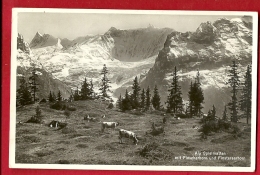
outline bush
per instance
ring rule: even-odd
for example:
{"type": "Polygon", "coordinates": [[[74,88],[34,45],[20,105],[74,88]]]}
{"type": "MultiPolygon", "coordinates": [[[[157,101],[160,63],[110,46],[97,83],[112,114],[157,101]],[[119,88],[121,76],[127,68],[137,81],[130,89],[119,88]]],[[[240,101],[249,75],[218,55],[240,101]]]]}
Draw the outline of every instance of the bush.
{"type": "Polygon", "coordinates": [[[228,130],[231,126],[231,124],[223,120],[208,120],[210,121],[205,121],[200,130],[199,131],[206,135],[210,135],[208,134],[212,132],[217,132],[221,130],[228,130]]]}
{"type": "Polygon", "coordinates": [[[29,119],[26,123],[42,123],[42,121],[43,115],[42,117],[41,111],[38,105],[35,110],[36,114],[29,119]]]}
{"type": "Polygon", "coordinates": [[[147,157],[151,151],[155,150],[159,145],[155,142],[147,144],[140,150],[140,155],[143,157],[147,157]]]}
{"type": "Polygon", "coordinates": [[[50,108],[53,109],[60,110],[64,108],[64,105],[62,104],[63,103],[58,101],[56,102],[55,103],[50,105],[50,108]]]}
{"type": "Polygon", "coordinates": [[[113,103],[109,103],[108,107],[106,108],[111,109],[114,107],[113,103]]]}
{"type": "Polygon", "coordinates": [[[185,118],[190,118],[190,116],[185,114],[179,113],[178,114],[177,112],[176,117],[185,118]]]}
{"type": "Polygon", "coordinates": [[[42,103],[46,103],[48,101],[44,98],[39,102],[42,103]]]}

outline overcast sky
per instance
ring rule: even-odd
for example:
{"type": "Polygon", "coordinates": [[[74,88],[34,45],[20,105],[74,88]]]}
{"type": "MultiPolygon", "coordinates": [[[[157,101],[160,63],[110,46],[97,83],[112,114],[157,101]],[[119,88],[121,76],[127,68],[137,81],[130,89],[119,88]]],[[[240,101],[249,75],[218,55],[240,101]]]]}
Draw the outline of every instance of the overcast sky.
{"type": "Polygon", "coordinates": [[[181,32],[191,31],[195,31],[198,26],[203,22],[209,21],[213,22],[217,19],[224,17],[230,19],[238,16],[207,16],[175,15],[161,15],[155,14],[151,15],[129,14],[91,14],[87,13],[83,14],[77,13],[63,13],[23,12],[18,12],[18,32],[23,35],[25,40],[28,42],[30,42],[38,30],[42,34],[49,34],[55,37],[73,39],[80,36],[85,36],[89,34],[102,34],[106,32],[111,27],[115,27],[118,29],[124,29],[145,28],[150,24],[155,27],[160,28],[169,27],[181,32]]]}

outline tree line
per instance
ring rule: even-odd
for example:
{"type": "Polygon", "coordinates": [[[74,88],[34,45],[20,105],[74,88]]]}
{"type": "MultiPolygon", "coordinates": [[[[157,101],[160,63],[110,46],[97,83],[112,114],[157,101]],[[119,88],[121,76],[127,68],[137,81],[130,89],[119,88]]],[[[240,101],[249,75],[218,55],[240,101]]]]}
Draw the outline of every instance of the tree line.
{"type": "MultiPolygon", "coordinates": [[[[94,87],[92,79],[88,82],[86,77],[81,84],[81,88],[80,89],[76,88],[76,89],[73,93],[71,90],[71,94],[68,100],[70,101],[85,100],[100,98],[104,99],[105,100],[111,100],[111,95],[110,97],[109,92],[113,92],[109,89],[111,88],[110,83],[111,83],[107,76],[109,72],[105,64],[104,64],[103,68],[100,74],[101,74],[101,84],[99,88],[100,93],[98,94],[94,91],[94,87]]],[[[17,101],[17,105],[21,105],[22,106],[34,103],[39,100],[38,87],[39,78],[36,72],[36,68],[34,66],[27,81],[23,75],[19,80],[19,84],[20,83],[19,87],[17,90],[17,96],[16,94],[17,101]]],[[[47,98],[49,102],[63,101],[64,99],[60,90],[59,89],[57,94],[55,94],[55,92],[51,90],[47,98]]]]}
{"type": "MultiPolygon", "coordinates": [[[[230,120],[233,122],[238,122],[239,118],[238,112],[241,111],[243,117],[247,118],[247,124],[251,115],[251,91],[252,87],[251,72],[251,65],[247,65],[247,70],[244,76],[244,82],[240,83],[240,76],[238,70],[238,66],[236,62],[232,61],[229,72],[228,76],[229,78],[227,84],[230,89],[231,96],[231,100],[228,105],[224,107],[222,118],[226,122],[228,119],[227,106],[230,112],[230,120]],[[238,94],[239,90],[241,93],[240,100],[238,100],[238,94]]],[[[179,84],[179,77],[177,73],[177,69],[175,65],[172,77],[172,81],[168,91],[167,101],[165,102],[166,106],[166,113],[172,113],[176,114],[185,113],[188,117],[199,116],[203,116],[202,112],[204,100],[204,94],[201,86],[199,69],[197,72],[195,79],[191,81],[188,93],[188,103],[185,105],[182,96],[181,87],[179,84]],[[184,105],[186,110],[184,112],[184,105]]],[[[151,109],[160,110],[164,110],[161,104],[161,98],[156,84],[153,90],[153,95],[151,98],[151,91],[149,86],[141,90],[137,77],[135,77],[132,87],[132,91],[133,92],[129,93],[127,88],[123,97],[120,93],[120,95],[117,101],[117,107],[123,111],[135,109],[140,109],[144,111],[151,109]]],[[[216,116],[216,107],[213,105],[206,115],[207,120],[215,120],[216,116]]]]}

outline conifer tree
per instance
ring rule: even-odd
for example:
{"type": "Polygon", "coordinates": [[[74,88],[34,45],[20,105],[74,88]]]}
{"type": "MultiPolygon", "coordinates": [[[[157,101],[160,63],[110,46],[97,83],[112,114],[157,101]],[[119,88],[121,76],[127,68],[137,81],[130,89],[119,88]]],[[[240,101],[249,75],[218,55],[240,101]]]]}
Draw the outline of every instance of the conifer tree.
{"type": "Polygon", "coordinates": [[[89,85],[89,95],[88,95],[92,100],[94,97],[94,88],[92,78],[89,85]]]}
{"type": "Polygon", "coordinates": [[[172,81],[170,89],[169,90],[168,89],[169,93],[167,100],[167,112],[171,112],[175,113],[182,112],[183,108],[182,99],[181,87],[179,85],[177,73],[177,69],[176,66],[175,66],[173,74],[173,81],[172,81]]]}
{"type": "Polygon", "coordinates": [[[249,123],[249,119],[251,116],[251,107],[252,87],[251,70],[251,66],[249,65],[248,64],[247,69],[244,79],[244,82],[241,84],[243,85],[242,90],[242,94],[240,102],[241,107],[241,111],[243,111],[243,115],[245,116],[247,120],[247,124],[249,123]]]}
{"type": "Polygon", "coordinates": [[[121,110],[122,110],[122,100],[121,93],[117,101],[117,108],[121,110]]]}
{"type": "Polygon", "coordinates": [[[111,83],[107,76],[108,72],[108,70],[105,64],[104,64],[103,68],[101,72],[102,77],[101,79],[102,83],[101,81],[101,87],[99,89],[101,92],[101,98],[111,98],[108,94],[108,92],[111,92],[109,88],[112,86],[108,85],[111,83]]]}
{"type": "Polygon", "coordinates": [[[81,98],[82,100],[86,100],[89,99],[89,93],[90,89],[89,91],[89,85],[86,79],[87,78],[85,78],[82,84],[81,90],[80,95],[81,93],[81,98]]]}
{"type": "Polygon", "coordinates": [[[132,87],[133,91],[131,96],[132,108],[135,109],[139,107],[139,97],[140,99],[139,95],[140,89],[141,91],[138,81],[137,76],[136,76],[133,83],[132,87]]]}
{"type": "Polygon", "coordinates": [[[38,90],[37,86],[40,84],[37,83],[38,79],[38,75],[36,73],[36,69],[37,68],[33,67],[32,74],[29,78],[29,82],[30,86],[33,99],[33,100],[35,103],[37,99],[36,94],[38,90]]]}
{"type": "Polygon", "coordinates": [[[188,93],[189,102],[188,105],[188,112],[191,118],[194,114],[194,89],[192,81],[191,80],[190,89],[188,93]]]}
{"type": "Polygon", "coordinates": [[[140,107],[143,109],[145,109],[145,101],[146,99],[144,87],[141,94],[141,98],[140,107]]]}
{"type": "Polygon", "coordinates": [[[158,90],[157,85],[155,85],[153,94],[154,94],[152,98],[152,103],[153,107],[157,110],[160,110],[161,106],[160,97],[158,90]]]}
{"type": "Polygon", "coordinates": [[[17,91],[17,103],[23,106],[26,105],[31,104],[32,102],[32,97],[27,83],[24,77],[23,76],[20,80],[19,78],[20,85],[18,90],[17,91]]]}
{"type": "Polygon", "coordinates": [[[54,102],[54,99],[52,94],[50,90],[49,97],[48,98],[49,102],[54,102]]]}
{"type": "Polygon", "coordinates": [[[59,102],[62,101],[62,96],[60,90],[59,90],[57,94],[57,99],[59,102]]]}
{"type": "Polygon", "coordinates": [[[202,104],[204,101],[204,95],[201,87],[200,78],[200,74],[198,69],[197,74],[195,79],[194,88],[194,92],[193,90],[194,96],[194,115],[201,116],[201,109],[203,108],[202,104]]]}
{"type": "Polygon", "coordinates": [[[151,97],[149,85],[146,90],[146,103],[145,101],[146,110],[149,110],[150,109],[151,101],[151,97]]]}
{"type": "Polygon", "coordinates": [[[238,120],[238,107],[237,92],[238,94],[240,80],[239,79],[238,66],[235,61],[232,61],[231,70],[230,68],[228,76],[230,77],[228,81],[228,83],[231,89],[231,91],[230,91],[232,95],[231,97],[231,101],[228,105],[231,112],[230,114],[231,116],[231,121],[233,122],[237,122],[238,120]]]}
{"type": "Polygon", "coordinates": [[[215,120],[216,116],[216,109],[214,105],[212,107],[211,115],[211,119],[214,120],[215,120]]]}
{"type": "Polygon", "coordinates": [[[123,111],[127,110],[131,110],[132,109],[131,102],[127,89],[126,88],[125,96],[123,100],[122,101],[122,109],[123,111]]]}
{"type": "Polygon", "coordinates": [[[222,120],[225,121],[227,121],[228,117],[227,119],[227,113],[226,104],[224,108],[222,120]]]}
{"type": "Polygon", "coordinates": [[[76,101],[80,100],[80,97],[78,87],[77,88],[74,93],[74,100],[76,101]]]}
{"type": "Polygon", "coordinates": [[[53,92],[52,94],[53,100],[54,103],[57,99],[55,93],[53,92]]]}
{"type": "Polygon", "coordinates": [[[188,93],[189,101],[189,107],[190,111],[189,112],[191,116],[195,115],[196,116],[201,116],[201,109],[203,108],[202,104],[204,100],[204,97],[200,82],[199,75],[199,70],[195,79],[194,83],[192,82],[191,81],[190,89],[188,93]]]}

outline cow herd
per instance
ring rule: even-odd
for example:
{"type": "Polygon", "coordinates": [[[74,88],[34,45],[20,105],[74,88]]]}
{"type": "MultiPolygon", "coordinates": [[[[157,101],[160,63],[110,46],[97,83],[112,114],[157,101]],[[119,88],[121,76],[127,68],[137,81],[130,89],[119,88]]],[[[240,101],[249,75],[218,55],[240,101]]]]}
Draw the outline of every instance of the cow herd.
{"type": "MultiPolygon", "coordinates": [[[[134,132],[125,130],[123,129],[119,129],[119,143],[123,143],[122,141],[123,137],[130,139],[132,139],[134,144],[136,144],[137,146],[138,141],[137,136],[134,132]]],[[[107,128],[110,128],[114,130],[115,130],[115,129],[119,124],[119,122],[103,122],[99,121],[100,124],[101,122],[101,132],[105,132],[103,131],[107,128]]],[[[85,121],[86,119],[89,123],[90,121],[92,122],[96,122],[97,120],[96,118],[92,117],[91,117],[88,115],[87,114],[84,118],[85,121]]],[[[107,117],[104,114],[102,117],[103,119],[107,117]]]]}

